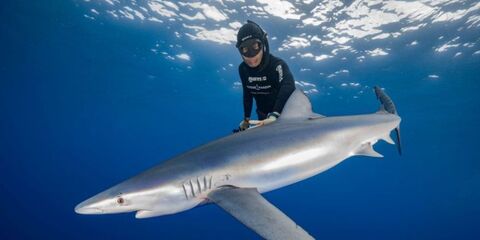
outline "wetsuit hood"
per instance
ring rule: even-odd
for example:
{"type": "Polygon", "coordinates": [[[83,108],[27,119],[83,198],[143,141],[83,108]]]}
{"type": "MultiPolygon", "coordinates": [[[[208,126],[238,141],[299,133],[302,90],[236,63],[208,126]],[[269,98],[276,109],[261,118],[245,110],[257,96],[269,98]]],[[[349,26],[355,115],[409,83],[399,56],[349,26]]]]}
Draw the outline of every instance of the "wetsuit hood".
{"type": "Polygon", "coordinates": [[[247,23],[242,26],[239,30],[237,34],[237,41],[236,45],[237,49],[239,48],[242,43],[250,39],[258,39],[262,43],[263,49],[263,56],[261,62],[259,66],[255,67],[259,71],[263,70],[268,64],[270,60],[269,43],[268,44],[267,34],[258,24],[252,21],[248,20],[247,19],[247,23]]]}

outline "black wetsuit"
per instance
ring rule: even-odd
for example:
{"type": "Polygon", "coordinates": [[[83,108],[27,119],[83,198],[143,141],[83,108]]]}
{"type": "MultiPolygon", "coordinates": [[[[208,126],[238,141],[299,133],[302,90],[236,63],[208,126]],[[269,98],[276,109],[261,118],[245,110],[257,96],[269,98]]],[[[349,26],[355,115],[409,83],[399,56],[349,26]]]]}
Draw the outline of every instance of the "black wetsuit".
{"type": "Polygon", "coordinates": [[[295,89],[295,84],[294,79],[286,63],[281,59],[270,54],[266,59],[265,66],[260,66],[256,68],[251,68],[244,62],[241,63],[239,67],[239,72],[243,88],[244,117],[250,118],[252,108],[253,98],[255,98],[257,109],[258,119],[262,120],[266,118],[268,113],[275,112],[281,113],[288,98],[295,89]]]}

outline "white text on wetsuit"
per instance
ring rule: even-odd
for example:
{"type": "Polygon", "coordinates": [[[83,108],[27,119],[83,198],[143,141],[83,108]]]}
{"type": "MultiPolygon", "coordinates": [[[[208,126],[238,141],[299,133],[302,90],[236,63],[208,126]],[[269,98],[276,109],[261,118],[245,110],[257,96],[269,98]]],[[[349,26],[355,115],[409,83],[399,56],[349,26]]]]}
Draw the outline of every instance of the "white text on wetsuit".
{"type": "Polygon", "coordinates": [[[253,82],[266,81],[267,79],[267,77],[265,76],[261,77],[249,77],[248,80],[250,83],[253,82]]]}

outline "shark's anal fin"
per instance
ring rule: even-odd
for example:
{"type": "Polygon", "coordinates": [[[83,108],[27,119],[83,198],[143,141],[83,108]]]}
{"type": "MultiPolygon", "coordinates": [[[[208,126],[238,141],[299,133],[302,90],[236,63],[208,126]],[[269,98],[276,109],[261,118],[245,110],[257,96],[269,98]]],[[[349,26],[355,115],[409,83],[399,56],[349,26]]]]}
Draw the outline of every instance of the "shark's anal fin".
{"type": "Polygon", "coordinates": [[[372,144],[369,142],[362,144],[357,150],[356,152],[355,150],[355,155],[359,155],[373,157],[383,157],[383,155],[379,153],[374,150],[372,144]]]}
{"type": "Polygon", "coordinates": [[[256,188],[246,188],[224,187],[209,193],[208,198],[262,237],[268,239],[282,240],[293,239],[301,240],[306,239],[315,239],[278,209],[270,203],[258,192],[256,188]]]}

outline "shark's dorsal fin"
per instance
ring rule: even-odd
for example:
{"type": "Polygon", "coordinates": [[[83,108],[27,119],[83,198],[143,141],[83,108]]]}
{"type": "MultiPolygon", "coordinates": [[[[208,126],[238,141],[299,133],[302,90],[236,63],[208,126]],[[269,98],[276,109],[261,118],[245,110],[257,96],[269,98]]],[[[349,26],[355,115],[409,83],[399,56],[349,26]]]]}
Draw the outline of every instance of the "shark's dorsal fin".
{"type": "Polygon", "coordinates": [[[324,117],[319,114],[313,113],[311,103],[307,96],[300,89],[295,89],[290,96],[285,105],[279,119],[287,120],[290,119],[311,119],[324,117]]]}

